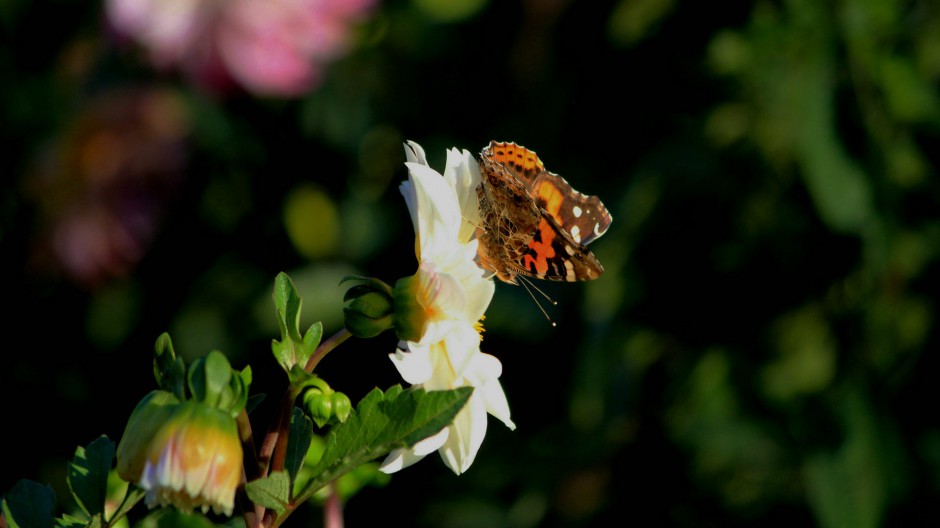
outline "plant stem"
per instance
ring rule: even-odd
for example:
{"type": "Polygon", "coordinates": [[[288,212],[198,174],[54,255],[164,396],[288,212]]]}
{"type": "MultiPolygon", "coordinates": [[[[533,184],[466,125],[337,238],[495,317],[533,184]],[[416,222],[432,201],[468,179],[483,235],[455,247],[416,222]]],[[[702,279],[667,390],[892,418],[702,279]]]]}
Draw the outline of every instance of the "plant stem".
{"type": "MultiPolygon", "coordinates": [[[[280,404],[278,414],[272,422],[260,446],[255,459],[255,466],[257,470],[257,477],[264,477],[275,471],[281,471],[284,467],[290,424],[294,403],[295,394],[292,387],[288,386],[283,395],[280,404]]],[[[311,373],[318,363],[331,351],[348,339],[352,335],[347,329],[343,328],[325,341],[321,342],[304,367],[306,372],[311,373]]],[[[256,507],[254,513],[262,526],[271,526],[276,521],[280,523],[283,519],[277,519],[273,511],[267,511],[262,507],[256,507]]],[[[326,525],[330,528],[342,528],[341,505],[335,506],[340,509],[339,525],[326,525]]],[[[287,517],[288,511],[283,517],[287,517]]]]}
{"type": "Polygon", "coordinates": [[[353,335],[344,327],[339,331],[325,341],[321,342],[319,346],[311,356],[304,368],[307,373],[312,373],[317,364],[331,351],[353,335]]]}
{"type": "Polygon", "coordinates": [[[329,494],[324,505],[324,524],[325,528],[343,528],[344,522],[342,508],[342,501],[336,487],[336,480],[329,483],[329,494]]]}

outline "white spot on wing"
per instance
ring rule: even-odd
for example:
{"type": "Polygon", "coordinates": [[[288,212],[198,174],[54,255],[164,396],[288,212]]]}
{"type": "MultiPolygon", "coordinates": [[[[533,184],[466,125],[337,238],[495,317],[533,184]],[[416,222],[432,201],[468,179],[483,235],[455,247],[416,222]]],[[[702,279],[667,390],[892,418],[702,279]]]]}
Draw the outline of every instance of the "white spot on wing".
{"type": "Polygon", "coordinates": [[[571,234],[575,241],[579,242],[581,241],[580,230],[579,226],[573,226],[571,229],[571,234]]]}
{"type": "Polygon", "coordinates": [[[573,215],[577,218],[581,216],[583,211],[580,207],[576,206],[575,205],[572,209],[573,215]]]}

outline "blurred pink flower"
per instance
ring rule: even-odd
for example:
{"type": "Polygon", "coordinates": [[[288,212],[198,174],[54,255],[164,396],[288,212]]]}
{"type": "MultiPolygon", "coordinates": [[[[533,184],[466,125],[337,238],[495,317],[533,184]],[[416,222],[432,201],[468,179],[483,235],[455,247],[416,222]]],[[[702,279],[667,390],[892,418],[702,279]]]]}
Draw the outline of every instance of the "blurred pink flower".
{"type": "Polygon", "coordinates": [[[154,64],[161,68],[177,67],[198,84],[221,92],[234,83],[255,94],[275,96],[296,96],[310,90],[320,82],[323,68],[346,53],[351,43],[351,24],[362,21],[370,14],[378,0],[107,0],[106,10],[109,20],[118,34],[135,40],[147,49],[154,64]]]}

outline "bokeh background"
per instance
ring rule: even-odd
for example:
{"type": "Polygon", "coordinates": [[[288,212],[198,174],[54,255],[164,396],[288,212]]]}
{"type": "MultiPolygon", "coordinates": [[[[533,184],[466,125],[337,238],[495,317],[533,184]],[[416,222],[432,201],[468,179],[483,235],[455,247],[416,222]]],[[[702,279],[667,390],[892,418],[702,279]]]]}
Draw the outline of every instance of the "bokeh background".
{"type": "MultiPolygon", "coordinates": [[[[604,201],[615,219],[609,232],[591,245],[607,272],[589,284],[538,284],[559,304],[545,306],[554,328],[523,288],[500,284],[487,315],[483,349],[499,357],[516,432],[494,420],[473,468],[457,478],[434,456],[351,498],[345,511],[348,526],[364,526],[378,511],[392,525],[440,527],[632,526],[935,526],[940,524],[940,424],[936,318],[939,271],[940,5],[928,0],[764,0],[723,3],[634,0],[576,2],[564,0],[152,1],[1,0],[0,5],[0,142],[0,267],[3,348],[0,379],[1,494],[22,477],[50,483],[64,501],[66,460],[100,433],[117,440],[136,401],[153,387],[151,353],[157,335],[168,330],[179,353],[190,359],[221,349],[238,368],[251,364],[257,391],[280,395],[283,380],[270,356],[270,340],[278,336],[271,297],[275,274],[286,270],[301,290],[306,323],[322,319],[328,334],[341,327],[341,276],[356,273],[391,281],[414,272],[413,232],[397,186],[405,177],[402,140],[422,143],[434,167],[442,169],[446,147],[479,151],[489,140],[514,141],[537,151],[549,169],[604,201]]],[[[370,389],[400,382],[389,359],[393,335],[351,341],[326,358],[320,374],[357,401],[370,389]]],[[[288,520],[289,526],[318,526],[320,513],[313,508],[288,520]]]]}

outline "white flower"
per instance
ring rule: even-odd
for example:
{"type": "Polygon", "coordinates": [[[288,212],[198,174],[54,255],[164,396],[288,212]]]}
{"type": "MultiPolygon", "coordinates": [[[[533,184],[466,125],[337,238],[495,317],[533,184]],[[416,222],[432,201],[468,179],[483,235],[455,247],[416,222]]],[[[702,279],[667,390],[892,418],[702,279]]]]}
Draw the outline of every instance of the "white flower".
{"type": "Polygon", "coordinates": [[[405,144],[409,179],[400,186],[416,231],[416,251],[419,262],[415,283],[415,295],[427,321],[423,335],[416,341],[400,341],[397,352],[389,356],[406,382],[428,390],[444,390],[467,386],[474,387],[473,395],[451,424],[437,434],[408,449],[394,450],[383,463],[381,470],[390,473],[413,464],[434,450],[439,451],[446,465],[459,475],[470,467],[485,436],[488,412],[514,430],[507,401],[498,380],[502,368],[498,359],[480,351],[479,323],[492,298],[495,287],[491,278],[475,261],[478,243],[474,236],[479,217],[476,189],[480,181],[479,167],[469,152],[453,149],[447,152],[447,163],[443,176],[429,167],[423,149],[414,142],[405,144]]]}

